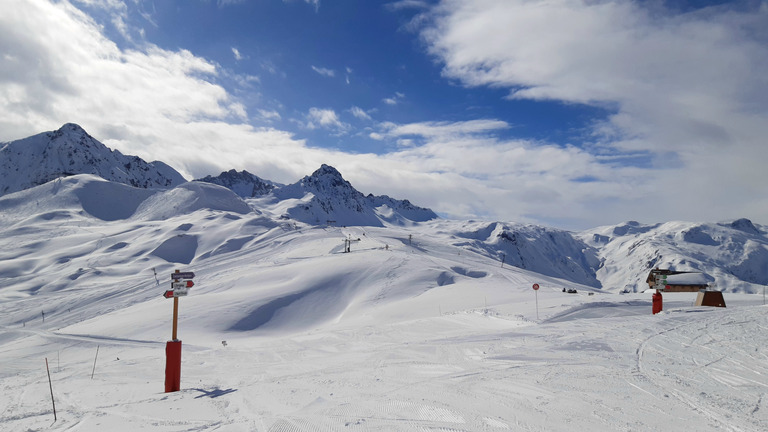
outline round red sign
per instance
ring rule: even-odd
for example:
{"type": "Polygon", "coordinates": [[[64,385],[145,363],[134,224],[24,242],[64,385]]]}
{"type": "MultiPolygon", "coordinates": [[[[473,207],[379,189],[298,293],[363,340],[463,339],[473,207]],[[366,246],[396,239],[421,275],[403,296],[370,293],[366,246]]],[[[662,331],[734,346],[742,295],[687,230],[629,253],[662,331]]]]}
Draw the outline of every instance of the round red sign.
{"type": "Polygon", "coordinates": [[[534,290],[538,290],[539,288],[539,284],[535,283],[534,285],[533,283],[533,288],[534,290]]]}

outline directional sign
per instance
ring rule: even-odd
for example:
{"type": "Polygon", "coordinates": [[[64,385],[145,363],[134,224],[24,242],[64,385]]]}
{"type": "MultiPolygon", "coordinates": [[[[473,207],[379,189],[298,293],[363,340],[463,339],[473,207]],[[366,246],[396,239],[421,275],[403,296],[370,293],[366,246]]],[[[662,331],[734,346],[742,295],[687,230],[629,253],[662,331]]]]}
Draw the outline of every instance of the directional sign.
{"type": "Polygon", "coordinates": [[[171,283],[171,287],[175,290],[180,289],[185,289],[190,288],[194,286],[194,282],[190,280],[182,280],[180,281],[175,281],[171,283]]]}
{"type": "Polygon", "coordinates": [[[171,279],[179,280],[180,279],[191,279],[195,276],[194,272],[176,272],[171,274],[171,279]]]}
{"type": "Polygon", "coordinates": [[[174,291],[172,290],[166,290],[163,296],[168,299],[174,297],[174,291]]]}
{"type": "Polygon", "coordinates": [[[180,288],[182,289],[177,289],[173,290],[173,297],[177,297],[186,296],[188,293],[188,289],[186,288],[180,288]]]}

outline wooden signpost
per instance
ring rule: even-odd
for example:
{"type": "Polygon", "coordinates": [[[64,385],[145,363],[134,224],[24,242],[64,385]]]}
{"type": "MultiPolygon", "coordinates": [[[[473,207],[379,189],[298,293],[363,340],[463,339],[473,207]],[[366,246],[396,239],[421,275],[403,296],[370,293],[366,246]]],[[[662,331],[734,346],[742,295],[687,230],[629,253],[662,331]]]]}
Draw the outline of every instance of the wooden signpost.
{"type": "Polygon", "coordinates": [[[180,390],[181,352],[182,342],[177,338],[178,322],[178,307],[179,297],[188,295],[188,289],[195,285],[192,279],[195,275],[193,272],[181,272],[177,269],[171,276],[172,281],[171,286],[171,290],[166,290],[163,295],[166,298],[174,298],[173,311],[172,340],[167,342],[166,349],[166,363],[165,386],[165,392],[172,392],[180,390]]]}

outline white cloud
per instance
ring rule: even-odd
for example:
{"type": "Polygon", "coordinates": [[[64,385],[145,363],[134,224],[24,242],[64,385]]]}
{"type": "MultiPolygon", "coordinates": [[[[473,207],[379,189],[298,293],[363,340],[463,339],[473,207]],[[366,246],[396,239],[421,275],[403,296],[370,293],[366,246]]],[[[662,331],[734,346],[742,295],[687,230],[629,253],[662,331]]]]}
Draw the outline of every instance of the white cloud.
{"type": "Polygon", "coordinates": [[[385,104],[392,105],[397,105],[401,100],[405,98],[405,94],[398,92],[396,92],[393,96],[385,98],[382,100],[385,104]]]}
{"type": "Polygon", "coordinates": [[[321,75],[327,77],[334,77],[335,75],[335,71],[331,69],[319,67],[313,65],[311,66],[312,70],[321,75]]]}
{"type": "Polygon", "coordinates": [[[214,81],[222,74],[217,65],[186,50],[169,51],[147,43],[142,49],[123,50],[103,35],[101,26],[66,1],[52,3],[42,0],[9,0],[0,19],[0,52],[2,56],[0,96],[0,140],[11,140],[58,128],[65,122],[77,122],[94,136],[112,148],[150,160],[164,160],[190,178],[211,174],[234,167],[242,170],[247,162],[250,169],[279,181],[294,181],[327,160],[327,152],[308,149],[303,141],[294,139],[290,133],[266,128],[256,128],[244,123],[248,116],[247,109],[214,81]]]}
{"type": "MultiPolygon", "coordinates": [[[[561,226],[579,226],[597,220],[607,223],[610,215],[594,215],[596,205],[602,207],[612,203],[618,206],[641,208],[644,204],[638,198],[649,192],[642,182],[648,170],[606,164],[585,150],[572,146],[561,146],[526,140],[502,139],[496,136],[510,127],[508,123],[498,120],[487,119],[461,122],[428,122],[408,124],[381,123],[380,131],[369,134],[370,139],[393,140],[399,149],[383,157],[385,163],[380,162],[381,167],[397,168],[399,178],[381,179],[388,188],[422,205],[426,205],[453,216],[465,218],[482,217],[519,221],[556,223],[561,226]]],[[[381,185],[372,180],[363,184],[374,193],[386,193],[381,185]]]]}
{"type": "Polygon", "coordinates": [[[270,122],[274,121],[278,121],[282,119],[282,118],[278,111],[260,109],[256,112],[258,112],[259,118],[260,120],[270,122]]]}
{"type": "Polygon", "coordinates": [[[393,11],[397,11],[405,9],[427,9],[430,5],[429,3],[423,0],[400,0],[394,2],[388,3],[384,5],[387,9],[393,11]]]}
{"type": "MultiPolygon", "coordinates": [[[[318,12],[320,7],[320,0],[302,0],[307,4],[312,6],[315,10],[315,12],[318,12]]],[[[295,0],[283,0],[284,3],[288,3],[293,1],[295,0]]],[[[237,1],[245,1],[243,0],[234,0],[237,1]]]]}
{"type": "Polygon", "coordinates": [[[419,136],[432,138],[451,137],[457,137],[469,135],[474,135],[509,128],[509,124],[499,120],[484,119],[480,120],[476,120],[457,122],[424,122],[399,125],[392,123],[382,123],[382,126],[390,136],[419,136]]]}
{"type": "Polygon", "coordinates": [[[307,115],[307,121],[304,126],[310,129],[317,129],[319,128],[335,130],[336,132],[343,133],[347,132],[351,126],[341,121],[335,111],[331,109],[324,109],[313,107],[311,107],[307,115]]]}
{"type": "Polygon", "coordinates": [[[368,120],[368,121],[372,120],[371,116],[367,113],[361,108],[356,106],[353,106],[349,111],[351,112],[353,116],[361,120],[368,120]]]}
{"type": "Polygon", "coordinates": [[[243,58],[241,54],[237,48],[233,47],[231,49],[233,53],[235,60],[239,61],[243,58]]]}
{"type": "MultiPolygon", "coordinates": [[[[647,168],[667,168],[670,158],[678,162],[674,169],[658,169],[639,179],[638,190],[647,189],[645,200],[659,202],[654,210],[637,209],[639,216],[653,221],[675,217],[693,219],[736,217],[735,211],[755,211],[741,216],[768,219],[768,196],[756,176],[768,162],[768,122],[764,121],[768,106],[768,4],[764,2],[739,2],[682,13],[666,10],[661,2],[642,3],[618,0],[552,0],[542,1],[492,0],[442,1],[422,34],[431,54],[443,62],[443,74],[466,85],[508,88],[511,99],[551,100],[602,106],[616,110],[614,114],[595,126],[595,145],[611,154],[647,152],[647,168]]],[[[614,207],[614,215],[633,216],[614,207]]]]}
{"type": "Polygon", "coordinates": [[[320,0],[304,0],[306,3],[312,5],[315,9],[316,13],[319,10],[320,6],[320,0]]]}

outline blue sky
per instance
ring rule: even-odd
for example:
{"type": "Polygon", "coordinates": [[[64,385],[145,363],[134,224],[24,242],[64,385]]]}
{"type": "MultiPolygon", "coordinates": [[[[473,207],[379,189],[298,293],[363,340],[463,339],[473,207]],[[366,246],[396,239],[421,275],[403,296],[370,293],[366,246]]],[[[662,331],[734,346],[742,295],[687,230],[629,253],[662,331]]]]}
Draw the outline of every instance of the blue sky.
{"type": "Polygon", "coordinates": [[[658,222],[671,220],[714,221],[744,217],[768,224],[768,194],[764,188],[768,146],[768,2],[572,0],[432,0],[428,1],[232,0],[160,1],[136,0],[8,0],[10,12],[0,17],[0,141],[16,139],[75,122],[112,148],[150,160],[164,160],[192,179],[234,168],[290,184],[325,163],[333,165],[362,192],[405,198],[450,217],[530,222],[576,229],[631,220],[658,222]]]}
{"type": "MultiPolygon", "coordinates": [[[[460,121],[489,118],[503,119],[511,124],[509,129],[495,131],[499,135],[543,139],[564,143],[576,140],[600,110],[586,105],[565,104],[555,101],[503,100],[508,90],[483,87],[469,89],[454,80],[442,78],[438,59],[428,54],[415,23],[434,2],[349,1],[317,3],[270,1],[260,0],[220,4],[216,2],[158,2],[152,5],[151,26],[141,15],[133,16],[135,27],[145,29],[145,38],[166,49],[186,48],[237,75],[219,80],[252,114],[250,124],[291,130],[314,146],[339,148],[343,151],[385,153],[393,149],[392,143],[371,139],[367,132],[374,122],[388,121],[398,123],[437,121],[460,121]],[[298,123],[308,124],[307,116],[312,108],[332,110],[346,127],[326,128],[300,128],[298,123]],[[250,84],[245,86],[237,81],[244,76],[252,77],[250,84]]],[[[113,27],[114,40],[125,42],[113,27]]]]}

